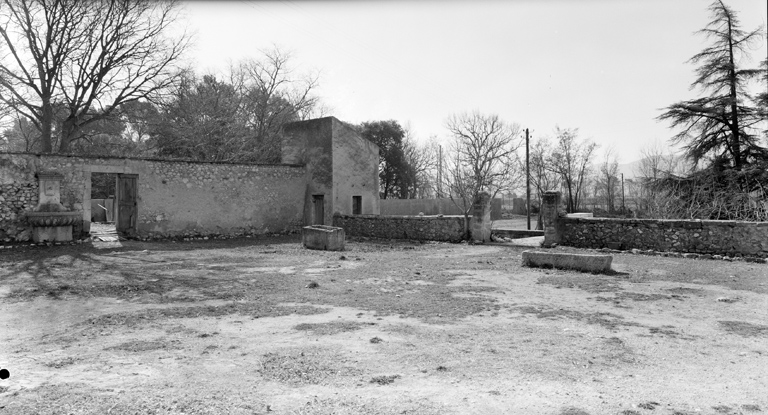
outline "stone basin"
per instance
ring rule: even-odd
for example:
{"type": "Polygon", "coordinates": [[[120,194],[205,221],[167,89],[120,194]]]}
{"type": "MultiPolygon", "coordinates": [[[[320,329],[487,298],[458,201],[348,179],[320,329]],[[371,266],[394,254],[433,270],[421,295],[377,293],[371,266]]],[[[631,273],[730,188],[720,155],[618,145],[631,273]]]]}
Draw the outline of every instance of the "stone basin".
{"type": "Polygon", "coordinates": [[[344,251],[345,236],[345,232],[343,228],[335,227],[324,225],[311,225],[302,228],[302,237],[303,245],[309,249],[321,250],[340,251],[344,251]]]}
{"type": "Polygon", "coordinates": [[[82,212],[26,212],[26,217],[29,224],[34,227],[46,227],[67,226],[75,224],[82,219],[82,212]]]}

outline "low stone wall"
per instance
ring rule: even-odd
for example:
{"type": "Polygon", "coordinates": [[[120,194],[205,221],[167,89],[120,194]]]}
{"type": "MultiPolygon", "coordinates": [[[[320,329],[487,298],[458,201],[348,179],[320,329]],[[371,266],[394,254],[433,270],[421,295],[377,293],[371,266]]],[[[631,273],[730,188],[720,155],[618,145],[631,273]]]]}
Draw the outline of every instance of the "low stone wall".
{"type": "Polygon", "coordinates": [[[347,236],[359,236],[392,239],[409,239],[457,242],[462,240],[464,235],[464,216],[400,216],[378,215],[334,215],[334,226],[344,228],[347,236]]]}
{"type": "Polygon", "coordinates": [[[768,222],[753,222],[698,220],[619,219],[607,218],[573,218],[559,217],[556,221],[561,245],[589,248],[633,249],[680,252],[718,255],[768,257],[768,222]]]}

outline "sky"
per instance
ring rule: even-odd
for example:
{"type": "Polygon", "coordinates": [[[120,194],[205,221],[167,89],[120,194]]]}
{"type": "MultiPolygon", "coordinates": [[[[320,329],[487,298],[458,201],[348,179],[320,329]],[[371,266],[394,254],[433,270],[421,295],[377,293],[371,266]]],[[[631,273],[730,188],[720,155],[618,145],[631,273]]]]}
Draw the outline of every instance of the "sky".
{"type": "MultiPolygon", "coordinates": [[[[317,94],[331,110],[329,114],[350,123],[393,119],[409,127],[416,139],[423,142],[434,135],[441,142],[449,139],[444,120],[453,114],[478,111],[530,129],[533,138],[552,137],[555,127],[579,129],[579,136],[596,142],[602,150],[613,148],[622,164],[641,159],[641,150],[655,143],[667,146],[674,132],[667,123],[655,120],[665,106],[699,96],[699,91],[689,89],[696,67],[686,61],[709,44],[703,36],[694,34],[709,22],[709,0],[467,0],[293,1],[197,1],[182,2],[182,20],[195,39],[187,59],[201,73],[224,72],[231,62],[260,56],[261,51],[276,47],[290,53],[295,73],[320,72],[317,94]]],[[[766,0],[729,0],[725,2],[738,13],[743,29],[751,30],[767,23],[768,7],[766,0]]],[[[765,40],[752,53],[753,60],[742,63],[752,68],[768,54],[765,40]]]]}

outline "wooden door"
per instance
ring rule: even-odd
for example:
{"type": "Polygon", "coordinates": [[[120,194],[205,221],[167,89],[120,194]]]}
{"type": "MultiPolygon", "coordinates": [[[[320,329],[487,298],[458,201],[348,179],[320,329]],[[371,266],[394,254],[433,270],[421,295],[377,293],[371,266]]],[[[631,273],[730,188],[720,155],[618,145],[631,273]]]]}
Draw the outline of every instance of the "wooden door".
{"type": "Polygon", "coordinates": [[[313,211],[313,216],[312,225],[324,225],[324,195],[312,195],[313,211]]]}
{"type": "Polygon", "coordinates": [[[133,233],[136,229],[137,213],[137,182],[138,176],[131,174],[119,174],[117,181],[117,202],[118,206],[116,226],[117,232],[129,234],[133,233]]]}

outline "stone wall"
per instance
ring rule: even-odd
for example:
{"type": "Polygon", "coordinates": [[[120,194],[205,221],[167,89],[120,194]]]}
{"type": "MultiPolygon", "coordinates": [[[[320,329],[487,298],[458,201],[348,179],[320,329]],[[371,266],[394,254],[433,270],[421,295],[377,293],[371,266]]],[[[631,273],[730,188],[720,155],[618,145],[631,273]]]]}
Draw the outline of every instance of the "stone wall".
{"type": "Polygon", "coordinates": [[[31,239],[31,231],[26,224],[21,222],[20,219],[25,211],[30,211],[38,204],[38,183],[36,182],[0,183],[0,241],[9,241],[19,235],[23,241],[31,239]]]}
{"type": "Polygon", "coordinates": [[[620,219],[608,218],[589,218],[567,217],[559,210],[560,192],[545,192],[542,204],[542,217],[545,229],[544,247],[556,244],[586,248],[605,248],[621,250],[642,250],[660,252],[677,252],[710,255],[768,257],[768,222],[754,222],[699,220],[620,219]]]}
{"type": "Polygon", "coordinates": [[[464,239],[464,216],[397,216],[375,215],[334,215],[334,226],[343,228],[348,236],[359,236],[392,239],[409,239],[457,242],[464,239]]]}
{"type": "Polygon", "coordinates": [[[715,255],[768,257],[768,222],[713,221],[709,220],[671,220],[592,218],[570,218],[558,217],[562,231],[560,243],[564,245],[591,248],[607,248],[627,250],[632,249],[694,253],[715,255]]]}
{"type": "Polygon", "coordinates": [[[379,161],[379,149],[377,145],[365,139],[353,129],[335,118],[331,118],[333,130],[333,140],[332,144],[333,158],[333,213],[345,215],[353,214],[353,197],[360,197],[361,203],[361,214],[380,214],[379,179],[378,171],[379,161]]]}
{"type": "Polygon", "coordinates": [[[332,116],[287,124],[282,127],[282,151],[281,155],[283,163],[302,164],[307,166],[308,176],[306,185],[302,192],[303,197],[308,202],[304,204],[303,218],[305,224],[323,224],[328,225],[332,222],[333,206],[333,156],[332,152],[333,130],[332,116]],[[313,196],[323,196],[323,218],[315,218],[315,209],[313,196]]]}
{"type": "Polygon", "coordinates": [[[298,230],[303,223],[304,196],[306,187],[306,170],[303,166],[285,165],[224,164],[144,159],[70,156],[62,155],[41,155],[22,153],[0,153],[0,242],[29,241],[30,229],[21,214],[36,207],[38,194],[37,171],[52,170],[64,175],[61,185],[61,202],[67,209],[83,213],[83,232],[90,229],[91,211],[91,173],[138,174],[138,213],[136,231],[139,237],[165,237],[191,235],[226,235],[255,234],[298,230]]]}
{"type": "Polygon", "coordinates": [[[353,198],[360,197],[362,214],[379,214],[379,184],[378,180],[379,148],[373,143],[364,139],[352,128],[334,117],[326,117],[317,119],[289,123],[283,126],[282,161],[286,163],[306,164],[308,173],[308,180],[305,192],[306,203],[304,213],[304,221],[308,224],[332,224],[334,213],[345,214],[352,214],[353,198]],[[320,208],[314,204],[323,196],[322,218],[314,217],[320,214],[320,208]]]}

